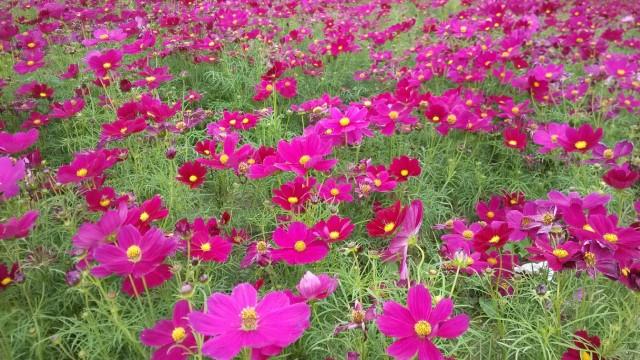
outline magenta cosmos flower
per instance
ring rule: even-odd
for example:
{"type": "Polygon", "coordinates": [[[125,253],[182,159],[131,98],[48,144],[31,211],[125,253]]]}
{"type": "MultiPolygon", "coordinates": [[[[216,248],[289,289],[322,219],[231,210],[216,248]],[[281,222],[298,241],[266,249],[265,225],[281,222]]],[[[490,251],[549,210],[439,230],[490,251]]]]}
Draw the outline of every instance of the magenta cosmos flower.
{"type": "Polygon", "coordinates": [[[172,238],[167,237],[158,229],[150,229],[142,236],[137,228],[129,224],[121,228],[117,236],[117,243],[103,245],[98,247],[95,252],[95,259],[101,264],[92,269],[92,273],[96,276],[102,277],[114,274],[121,276],[133,275],[135,277],[140,277],[152,272],[163,262],[166,257],[173,253],[176,247],[176,241],[172,238]]]}
{"type": "Polygon", "coordinates": [[[23,160],[19,160],[14,164],[13,160],[9,157],[0,157],[0,201],[16,196],[20,190],[18,183],[21,180],[25,177],[25,164],[23,160]]]}
{"type": "Polygon", "coordinates": [[[272,238],[279,248],[273,251],[273,256],[274,260],[282,260],[290,265],[305,264],[317,262],[325,258],[329,251],[329,246],[325,241],[317,239],[304,223],[300,222],[292,222],[287,229],[281,228],[276,229],[273,233],[272,238]]]}
{"type": "Polygon", "coordinates": [[[177,360],[186,359],[192,352],[196,350],[196,343],[189,324],[187,316],[190,312],[190,306],[187,300],[181,300],[175,304],[173,315],[171,320],[160,320],[151,328],[143,330],[140,336],[140,340],[145,345],[159,348],[152,355],[152,360],[177,360]]]}
{"type": "Polygon", "coordinates": [[[407,300],[407,308],[394,301],[386,301],[383,306],[383,313],[378,317],[377,322],[379,329],[384,335],[398,339],[386,349],[388,354],[396,359],[410,359],[417,355],[418,360],[437,360],[444,359],[443,353],[433,344],[432,340],[437,337],[450,339],[461,335],[469,328],[469,318],[464,313],[450,318],[453,308],[453,303],[450,298],[441,299],[433,309],[430,292],[420,283],[409,290],[407,300]]]}
{"type": "Polygon", "coordinates": [[[300,338],[309,325],[310,309],[308,305],[304,303],[291,304],[288,296],[283,292],[269,292],[260,300],[255,288],[247,282],[236,286],[230,295],[215,292],[207,299],[207,313],[194,311],[189,316],[189,320],[194,331],[212,337],[204,343],[202,349],[203,354],[216,359],[226,360],[234,358],[241,350],[248,348],[260,354],[260,349],[271,347],[285,348],[300,338]]]}
{"type": "Polygon", "coordinates": [[[334,292],[338,285],[338,280],[335,278],[325,274],[316,275],[309,271],[307,271],[301,279],[296,287],[301,297],[305,298],[305,301],[325,299],[334,292]]]}
{"type": "Polygon", "coordinates": [[[335,159],[323,159],[332,152],[332,146],[330,142],[324,141],[316,134],[310,134],[294,138],[289,143],[283,140],[278,143],[277,150],[278,156],[284,161],[275,164],[275,167],[283,171],[291,171],[303,177],[309,169],[325,172],[331,170],[338,161],[335,159]]]}

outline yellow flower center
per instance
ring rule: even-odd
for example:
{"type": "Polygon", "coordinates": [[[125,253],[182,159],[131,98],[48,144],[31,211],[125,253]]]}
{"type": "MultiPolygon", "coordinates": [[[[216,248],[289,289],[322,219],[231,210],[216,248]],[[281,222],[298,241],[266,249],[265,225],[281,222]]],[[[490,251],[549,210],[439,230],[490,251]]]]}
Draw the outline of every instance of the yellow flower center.
{"type": "Polygon", "coordinates": [[[496,244],[494,243],[498,243],[501,239],[499,235],[494,235],[489,241],[489,243],[496,244]]]}
{"type": "Polygon", "coordinates": [[[336,196],[340,194],[340,193],[339,189],[335,188],[333,188],[330,190],[330,194],[333,196],[336,196]]]}
{"type": "Polygon", "coordinates": [[[85,168],[81,168],[76,171],[76,176],[79,177],[84,177],[88,174],[88,170],[85,168]]]}
{"type": "Polygon", "coordinates": [[[33,42],[29,42],[27,45],[28,48],[32,48],[36,47],[36,44],[33,42]]]}
{"type": "Polygon", "coordinates": [[[154,76],[147,76],[145,79],[146,81],[150,83],[156,80],[156,77],[154,76]]]}
{"type": "Polygon", "coordinates": [[[101,205],[99,206],[105,207],[109,206],[111,202],[111,200],[107,198],[103,198],[105,199],[100,200],[99,204],[101,205]]]}
{"type": "Polygon", "coordinates": [[[307,247],[305,242],[301,240],[297,240],[294,245],[294,249],[298,252],[302,252],[306,250],[306,246],[307,247]]]}
{"type": "Polygon", "coordinates": [[[616,71],[617,75],[622,76],[624,76],[626,73],[627,72],[623,69],[619,69],[616,71]]]}
{"type": "Polygon", "coordinates": [[[396,111],[390,111],[388,115],[390,119],[395,120],[399,117],[399,113],[396,111]]]}
{"type": "Polygon", "coordinates": [[[582,140],[575,142],[575,145],[574,143],[575,148],[581,150],[586,148],[587,146],[587,142],[585,141],[582,140]]]}
{"type": "Polygon", "coordinates": [[[557,248],[552,251],[553,255],[560,259],[564,258],[568,256],[568,252],[566,250],[559,248],[557,248]]]}
{"type": "Polygon", "coordinates": [[[6,286],[10,284],[13,281],[10,277],[6,277],[0,281],[0,283],[1,285],[6,286]]]}
{"type": "Polygon", "coordinates": [[[628,277],[630,273],[630,269],[627,267],[625,267],[620,270],[622,276],[623,275],[624,277],[628,277]]]}
{"type": "Polygon", "coordinates": [[[291,196],[293,197],[288,197],[287,199],[288,203],[293,204],[295,204],[299,202],[299,199],[296,197],[295,197],[291,196]]]}
{"type": "Polygon", "coordinates": [[[210,251],[211,249],[211,244],[208,242],[203,244],[200,247],[201,251],[206,252],[210,251]]]}
{"type": "Polygon", "coordinates": [[[131,245],[133,246],[128,247],[126,251],[126,255],[130,262],[137,263],[141,258],[141,249],[140,247],[136,245],[131,245]]]}
{"type": "Polygon", "coordinates": [[[374,182],[375,186],[379,187],[380,185],[381,187],[382,181],[379,179],[375,179],[374,182]]]}
{"type": "Polygon", "coordinates": [[[329,233],[329,237],[331,240],[335,240],[339,238],[340,234],[338,231],[332,231],[329,233]]]}
{"type": "Polygon", "coordinates": [[[495,213],[492,211],[488,211],[486,214],[487,218],[492,219],[495,217],[495,213]]]}
{"type": "Polygon", "coordinates": [[[424,320],[419,320],[421,321],[416,322],[414,326],[414,330],[417,335],[421,337],[425,337],[429,335],[432,331],[432,328],[430,323],[424,320]]]}
{"type": "Polygon", "coordinates": [[[582,228],[587,231],[591,232],[595,232],[593,228],[588,224],[584,224],[582,228]]]}
{"type": "Polygon", "coordinates": [[[549,213],[545,213],[542,218],[542,222],[546,225],[548,225],[552,224],[555,218],[555,217],[553,214],[549,213]]]}
{"type": "Polygon", "coordinates": [[[265,87],[265,90],[268,92],[272,92],[273,90],[273,85],[269,84],[265,87]]]}
{"type": "Polygon", "coordinates": [[[613,233],[607,233],[603,235],[604,240],[610,243],[617,243],[619,239],[617,235],[613,233]]]}
{"type": "Polygon", "coordinates": [[[229,158],[229,156],[225,154],[221,154],[219,158],[220,163],[224,165],[225,164],[228,162],[229,158]]]}
{"type": "Polygon", "coordinates": [[[547,72],[546,74],[545,72],[545,76],[547,79],[551,79],[553,76],[553,74],[551,72],[547,72]]]}
{"type": "Polygon", "coordinates": [[[402,169],[400,172],[401,176],[406,177],[409,173],[410,172],[406,169],[402,169]]]}
{"type": "Polygon", "coordinates": [[[593,359],[591,353],[587,351],[583,350],[581,350],[579,356],[580,356],[580,360],[591,360],[593,359]]]}
{"type": "Polygon", "coordinates": [[[33,119],[33,124],[38,125],[42,124],[41,123],[41,120],[39,119],[35,119],[34,121],[33,119]]]}
{"type": "Polygon", "coordinates": [[[247,118],[243,118],[242,123],[244,124],[248,124],[250,120],[247,118]]]}
{"type": "Polygon", "coordinates": [[[47,93],[43,92],[41,92],[40,91],[39,96],[45,98],[43,97],[47,97],[47,93]]]}
{"type": "Polygon", "coordinates": [[[110,69],[112,66],[112,64],[108,62],[104,63],[102,64],[104,65],[102,65],[104,69],[110,69]]]}
{"type": "Polygon", "coordinates": [[[104,40],[109,39],[109,35],[107,34],[103,34],[99,36],[99,39],[104,40]]]}
{"type": "Polygon", "coordinates": [[[340,125],[344,127],[349,125],[350,123],[350,119],[348,117],[344,117],[339,120],[340,125]]]}
{"type": "Polygon", "coordinates": [[[149,219],[150,215],[146,212],[142,212],[140,215],[139,219],[143,222],[147,221],[149,219]]]}
{"type": "Polygon", "coordinates": [[[472,239],[474,235],[473,231],[469,230],[464,230],[462,233],[463,239],[464,237],[467,241],[468,240],[472,239]]]}
{"type": "Polygon", "coordinates": [[[457,116],[453,114],[451,114],[447,116],[447,122],[452,125],[456,123],[457,121],[457,116]]]}
{"type": "Polygon", "coordinates": [[[229,124],[235,126],[237,122],[235,119],[233,119],[229,121],[229,124]]]}
{"type": "Polygon", "coordinates": [[[192,175],[188,178],[190,182],[196,182],[198,179],[199,178],[195,175],[192,175]]]}
{"type": "Polygon", "coordinates": [[[516,146],[518,144],[516,140],[509,140],[508,143],[511,146],[516,146]]]}
{"type": "Polygon", "coordinates": [[[498,262],[496,258],[492,257],[491,257],[487,259],[487,261],[490,265],[495,266],[498,262]]]}
{"type": "Polygon", "coordinates": [[[242,310],[240,314],[241,320],[241,329],[245,331],[252,331],[257,329],[258,316],[255,308],[251,307],[247,307],[242,310]]]}
{"type": "Polygon", "coordinates": [[[437,123],[440,121],[440,117],[438,116],[433,116],[432,118],[432,122],[437,123]]]}
{"type": "Polygon", "coordinates": [[[310,161],[311,157],[308,155],[302,155],[299,160],[299,164],[304,165],[309,161],[310,161]]]}
{"type": "Polygon", "coordinates": [[[36,63],[34,61],[30,60],[28,61],[27,62],[27,66],[32,66],[36,63]]]}
{"type": "Polygon", "coordinates": [[[584,257],[583,257],[586,264],[591,267],[595,265],[596,259],[596,255],[592,252],[585,252],[584,257]]]}
{"type": "Polygon", "coordinates": [[[608,159],[612,159],[614,155],[614,154],[613,150],[608,148],[609,149],[604,150],[603,154],[604,158],[608,159]]]}
{"type": "Polygon", "coordinates": [[[268,246],[266,242],[264,241],[258,241],[256,244],[256,250],[260,253],[264,253],[268,248],[268,246]]]}
{"type": "Polygon", "coordinates": [[[173,329],[171,336],[174,342],[178,343],[182,342],[185,338],[186,336],[186,332],[184,328],[182,327],[177,327],[173,329]]]}
{"type": "Polygon", "coordinates": [[[554,134],[550,136],[550,138],[553,143],[557,142],[558,138],[558,135],[554,134]]]}
{"type": "Polygon", "coordinates": [[[390,223],[385,224],[383,230],[384,228],[385,233],[386,233],[390,232],[394,230],[396,225],[395,224],[394,222],[390,222],[390,223]]]}
{"type": "Polygon", "coordinates": [[[521,110],[517,107],[512,107],[511,112],[514,114],[518,114],[520,111],[521,110]]]}

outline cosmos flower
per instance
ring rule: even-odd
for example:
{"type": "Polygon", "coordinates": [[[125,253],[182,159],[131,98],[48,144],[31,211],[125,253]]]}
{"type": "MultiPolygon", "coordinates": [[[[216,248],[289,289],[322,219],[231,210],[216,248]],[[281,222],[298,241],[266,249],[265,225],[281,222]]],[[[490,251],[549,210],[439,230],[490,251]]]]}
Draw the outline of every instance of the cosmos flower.
{"type": "Polygon", "coordinates": [[[151,328],[144,329],[140,335],[140,340],[143,345],[157,347],[152,356],[151,360],[180,360],[187,359],[191,353],[197,350],[195,340],[188,320],[188,316],[191,312],[189,304],[187,300],[180,300],[174,306],[172,319],[168,320],[160,320],[151,328]]]}
{"type": "Polygon", "coordinates": [[[335,179],[329,178],[323,183],[319,186],[318,192],[321,198],[325,201],[332,204],[338,204],[342,202],[350,202],[354,199],[351,194],[352,186],[350,183],[344,183],[346,182],[338,183],[335,179]]]}
{"type": "Polygon", "coordinates": [[[559,138],[560,143],[566,152],[581,152],[583,153],[588,151],[598,144],[603,134],[602,128],[595,129],[589,124],[585,123],[577,129],[570,127],[566,128],[564,137],[559,138]]]}
{"type": "Polygon", "coordinates": [[[316,239],[312,232],[303,222],[293,222],[286,229],[280,227],[275,230],[272,235],[273,242],[279,247],[272,252],[273,259],[277,261],[281,260],[290,265],[308,264],[320,261],[326,257],[329,251],[329,246],[325,241],[316,239]]]}
{"type": "Polygon", "coordinates": [[[231,242],[219,235],[214,236],[210,236],[208,232],[204,231],[196,231],[190,239],[191,252],[191,256],[206,262],[217,262],[221,263],[226,262],[232,250],[232,246],[231,242]]]}
{"type": "Polygon", "coordinates": [[[602,360],[598,354],[601,342],[599,336],[590,336],[586,330],[577,330],[574,335],[575,339],[574,343],[575,347],[567,350],[562,354],[561,360],[602,360]]]}
{"type": "Polygon", "coordinates": [[[0,240],[7,240],[26,237],[34,227],[35,223],[39,216],[39,212],[35,210],[32,210],[25,213],[19,217],[13,217],[1,223],[0,224],[0,240]]]}
{"type": "Polygon", "coordinates": [[[245,348],[256,350],[269,347],[285,348],[300,338],[309,325],[310,309],[308,305],[304,303],[291,304],[287,295],[282,292],[270,292],[260,299],[255,288],[251,284],[243,283],[236,286],[230,295],[215,293],[210,296],[207,301],[207,312],[193,311],[188,317],[192,328],[197,332],[210,337],[203,345],[202,350],[203,354],[213,358],[224,360],[232,359],[245,348]]]}
{"type": "Polygon", "coordinates": [[[296,288],[302,298],[306,301],[322,300],[326,298],[334,292],[338,285],[338,280],[326,274],[316,275],[309,271],[307,271],[301,279],[296,288]]]}
{"type": "Polygon", "coordinates": [[[278,143],[277,150],[277,155],[282,160],[273,166],[283,171],[291,171],[303,177],[311,169],[322,172],[326,172],[332,169],[338,161],[335,159],[323,159],[332,152],[332,144],[324,141],[317,134],[308,134],[310,135],[295,137],[289,142],[282,140],[278,143]]]}
{"type": "Polygon", "coordinates": [[[414,200],[408,206],[403,209],[404,217],[398,227],[396,234],[390,242],[389,246],[382,252],[381,257],[382,261],[400,260],[400,281],[406,282],[409,276],[408,271],[407,256],[409,246],[417,242],[417,235],[421,227],[423,219],[423,205],[421,200],[414,200]]]}
{"type": "Polygon", "coordinates": [[[477,251],[483,252],[490,248],[500,248],[504,246],[509,239],[512,229],[510,229],[507,223],[501,222],[494,222],[486,226],[475,235],[473,241],[473,248],[477,251]]]}
{"type": "Polygon", "coordinates": [[[33,145],[38,140],[39,136],[39,131],[36,129],[30,129],[25,132],[7,133],[9,132],[0,131],[0,154],[13,154],[21,152],[27,149],[33,145]]]}
{"type": "Polygon", "coordinates": [[[184,163],[178,170],[177,180],[187,185],[192,189],[200,186],[204,181],[206,177],[207,169],[198,162],[196,161],[184,163]]]}
{"type": "Polygon", "coordinates": [[[394,234],[398,227],[404,219],[406,210],[398,200],[396,203],[386,208],[381,209],[376,212],[374,219],[368,222],[366,226],[367,232],[371,237],[385,237],[394,234]]]}
{"type": "Polygon", "coordinates": [[[421,168],[418,160],[404,155],[393,159],[389,167],[389,173],[395,177],[396,181],[402,182],[407,181],[409,177],[414,176],[419,176],[421,172],[421,168]]]}
{"type": "Polygon", "coordinates": [[[621,165],[615,166],[610,169],[603,175],[602,179],[610,186],[616,189],[624,189],[632,187],[637,182],[640,177],[640,173],[631,168],[628,162],[621,165]]]}
{"type": "Polygon", "coordinates": [[[387,354],[397,359],[409,359],[417,355],[417,359],[422,360],[444,359],[443,355],[433,343],[433,339],[437,338],[452,339],[460,336],[469,328],[469,318],[465,313],[451,317],[453,302],[448,298],[441,299],[432,309],[432,297],[428,290],[421,283],[409,289],[406,307],[394,301],[386,301],[383,305],[383,313],[377,317],[378,327],[383,334],[396,339],[387,349],[387,354]]]}
{"type": "Polygon", "coordinates": [[[354,230],[355,226],[350,220],[349,218],[342,218],[337,215],[332,215],[326,220],[322,220],[315,225],[312,230],[314,235],[319,238],[330,243],[334,242],[343,241],[349,237],[354,230]]]}
{"type": "Polygon", "coordinates": [[[132,225],[125,225],[119,231],[117,235],[117,243],[100,245],[95,251],[94,256],[99,265],[91,269],[92,274],[99,277],[103,277],[113,274],[120,276],[128,276],[141,277],[148,274],[157,268],[164,260],[168,256],[174,252],[177,244],[173,238],[167,237],[159,229],[152,229],[141,235],[137,228],[132,225]]]}
{"type": "Polygon", "coordinates": [[[23,160],[19,160],[15,162],[9,157],[0,157],[0,200],[8,199],[18,195],[20,189],[18,182],[24,178],[26,174],[25,171],[25,164],[23,160]]]}
{"type": "Polygon", "coordinates": [[[277,189],[273,190],[272,202],[275,204],[280,206],[283,210],[295,212],[297,213],[304,212],[306,203],[310,200],[312,194],[311,190],[315,184],[315,178],[308,178],[298,177],[292,181],[285,183],[277,189]]]}
{"type": "Polygon", "coordinates": [[[289,78],[283,78],[277,81],[275,85],[275,89],[280,95],[287,99],[295,97],[297,94],[297,81],[293,78],[287,77],[289,78]]]}
{"type": "Polygon", "coordinates": [[[109,49],[101,51],[93,51],[89,52],[86,56],[86,62],[90,69],[94,72],[97,77],[102,77],[106,76],[109,72],[117,70],[120,67],[123,55],[121,51],[116,49],[109,49]]]}
{"type": "Polygon", "coordinates": [[[508,128],[503,131],[504,143],[507,147],[519,150],[520,151],[524,151],[526,147],[527,143],[527,138],[526,134],[521,132],[518,128],[508,128]]]}
{"type": "Polygon", "coordinates": [[[18,263],[13,264],[10,269],[3,263],[0,263],[0,291],[4,290],[10,285],[15,282],[20,274],[18,263]]]}

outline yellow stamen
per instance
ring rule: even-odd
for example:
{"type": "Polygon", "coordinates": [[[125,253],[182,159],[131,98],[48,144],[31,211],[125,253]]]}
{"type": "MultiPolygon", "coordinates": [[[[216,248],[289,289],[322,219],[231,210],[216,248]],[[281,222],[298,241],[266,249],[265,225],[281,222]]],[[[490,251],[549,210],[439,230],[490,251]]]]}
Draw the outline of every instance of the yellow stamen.
{"type": "Polygon", "coordinates": [[[339,238],[340,234],[338,231],[332,231],[329,233],[329,237],[331,240],[335,240],[339,238]]]}
{"type": "Polygon", "coordinates": [[[501,239],[499,235],[494,235],[489,241],[489,243],[496,244],[494,243],[498,243],[501,239]]]}
{"type": "Polygon", "coordinates": [[[330,194],[333,196],[336,196],[340,194],[340,193],[339,189],[335,188],[333,188],[330,190],[330,194]]]}
{"type": "Polygon", "coordinates": [[[301,240],[299,240],[294,243],[294,249],[298,252],[302,252],[306,250],[306,246],[307,247],[305,242],[301,240]]]}
{"type": "Polygon", "coordinates": [[[339,124],[344,127],[348,126],[350,123],[350,119],[348,117],[344,117],[339,120],[339,124]]]}
{"type": "Polygon", "coordinates": [[[425,337],[429,335],[432,331],[432,328],[430,323],[424,320],[419,320],[421,321],[416,322],[414,326],[414,330],[417,335],[421,337],[425,337]]]}
{"type": "Polygon", "coordinates": [[[0,281],[0,283],[2,286],[6,286],[10,284],[10,283],[14,280],[9,277],[6,277],[0,281]]]}
{"type": "Polygon", "coordinates": [[[104,207],[108,207],[110,205],[111,201],[110,199],[106,198],[103,199],[99,201],[100,206],[104,207]]]}
{"type": "Polygon", "coordinates": [[[607,233],[603,235],[604,240],[610,243],[617,243],[619,239],[617,235],[613,233],[607,233]]]}
{"type": "Polygon", "coordinates": [[[146,212],[142,212],[139,217],[139,219],[143,222],[147,221],[149,219],[150,215],[146,212]]]}
{"type": "Polygon", "coordinates": [[[402,169],[400,172],[401,176],[406,177],[409,173],[410,172],[406,169],[402,169]]]}
{"type": "Polygon", "coordinates": [[[189,181],[192,182],[196,182],[198,179],[199,178],[195,175],[191,175],[189,178],[189,181]]]}
{"type": "Polygon", "coordinates": [[[468,240],[472,239],[474,235],[473,231],[469,230],[464,230],[462,233],[463,239],[464,237],[467,241],[468,240]]]}
{"type": "Polygon", "coordinates": [[[395,224],[394,222],[390,222],[390,223],[385,224],[383,230],[384,228],[385,233],[386,233],[390,232],[394,230],[396,225],[395,224]]]}
{"type": "Polygon", "coordinates": [[[173,329],[171,336],[174,342],[179,343],[183,341],[186,337],[186,332],[184,328],[182,327],[177,327],[173,329]]]}
{"type": "Polygon", "coordinates": [[[126,251],[126,255],[130,262],[136,263],[140,261],[141,257],[141,249],[140,247],[136,245],[131,245],[133,246],[128,247],[126,251]]]}
{"type": "Polygon", "coordinates": [[[210,251],[211,249],[211,244],[208,242],[203,244],[200,247],[201,251],[206,252],[210,251]]]}
{"type": "Polygon", "coordinates": [[[311,157],[308,155],[302,155],[299,160],[299,164],[304,165],[309,161],[310,161],[311,157]]]}
{"type": "Polygon", "coordinates": [[[81,168],[76,171],[76,176],[79,177],[84,177],[88,174],[88,170],[85,168],[81,168]]]}
{"type": "Polygon", "coordinates": [[[258,325],[258,316],[256,310],[252,307],[247,307],[242,310],[240,314],[241,320],[241,329],[245,331],[252,331],[257,329],[258,325]]]}
{"type": "Polygon", "coordinates": [[[219,158],[219,162],[223,165],[227,163],[229,159],[229,156],[225,154],[221,154],[219,158]]]}
{"type": "Polygon", "coordinates": [[[393,120],[395,120],[399,117],[399,113],[396,111],[392,111],[388,113],[389,118],[393,120]]]}
{"type": "Polygon", "coordinates": [[[575,145],[574,143],[575,148],[581,150],[586,148],[587,146],[587,142],[585,141],[582,140],[575,142],[575,145]]]}
{"type": "Polygon", "coordinates": [[[558,248],[552,251],[553,255],[560,259],[567,257],[569,255],[568,251],[558,248]]]}
{"type": "Polygon", "coordinates": [[[105,69],[110,69],[112,66],[112,64],[108,62],[104,63],[103,63],[102,67],[105,69]]]}

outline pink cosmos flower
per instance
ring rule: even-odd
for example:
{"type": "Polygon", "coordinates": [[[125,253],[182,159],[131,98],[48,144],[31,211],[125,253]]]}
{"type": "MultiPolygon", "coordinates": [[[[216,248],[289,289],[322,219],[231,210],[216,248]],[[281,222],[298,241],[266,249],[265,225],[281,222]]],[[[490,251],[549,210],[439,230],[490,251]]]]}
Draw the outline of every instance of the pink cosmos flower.
{"type": "Polygon", "coordinates": [[[569,126],[564,123],[548,123],[545,128],[537,130],[532,137],[533,142],[541,147],[538,151],[543,154],[551,151],[555,149],[560,147],[559,139],[565,137],[566,130],[569,126]]]}
{"type": "Polygon", "coordinates": [[[321,198],[325,201],[332,204],[338,204],[342,202],[350,202],[354,199],[351,194],[352,186],[350,183],[340,183],[333,179],[329,178],[321,185],[318,191],[321,198]]]}
{"type": "Polygon", "coordinates": [[[279,188],[273,190],[272,202],[278,205],[283,209],[287,211],[292,211],[297,213],[304,212],[306,203],[311,197],[311,190],[315,184],[316,180],[313,178],[308,178],[298,177],[292,181],[285,183],[279,188]]]}
{"type": "Polygon", "coordinates": [[[315,225],[312,230],[314,235],[319,238],[330,243],[335,242],[342,241],[348,238],[354,230],[355,226],[350,220],[349,218],[342,218],[337,215],[333,215],[326,220],[322,220],[315,225]]]}
{"type": "Polygon", "coordinates": [[[61,166],[58,170],[57,181],[63,184],[70,183],[78,183],[85,180],[94,178],[102,175],[105,170],[113,166],[116,162],[118,158],[109,155],[104,149],[90,152],[77,154],[70,164],[61,166]]]}
{"type": "Polygon", "coordinates": [[[33,210],[27,212],[20,217],[13,217],[0,224],[0,240],[7,240],[27,237],[34,226],[40,212],[33,210]]]}
{"type": "Polygon", "coordinates": [[[18,182],[25,177],[25,164],[23,160],[18,160],[15,164],[11,157],[0,157],[0,201],[8,199],[18,195],[20,189],[18,182]]]}
{"type": "Polygon", "coordinates": [[[289,142],[282,140],[278,143],[277,150],[277,154],[281,161],[274,166],[283,171],[291,171],[301,176],[305,175],[307,171],[312,169],[323,172],[331,170],[338,161],[335,159],[323,159],[332,152],[332,147],[331,143],[324,141],[316,134],[308,134],[310,135],[295,137],[289,142]]]}
{"type": "Polygon", "coordinates": [[[110,71],[114,71],[120,67],[123,54],[120,50],[112,49],[108,49],[103,51],[93,51],[89,52],[86,56],[86,60],[87,64],[97,77],[103,77],[107,75],[110,71]]]}
{"type": "Polygon", "coordinates": [[[140,340],[144,345],[158,348],[151,357],[152,360],[183,360],[188,358],[190,354],[197,350],[196,343],[187,317],[191,313],[189,301],[185,300],[181,300],[174,305],[172,320],[159,320],[152,328],[144,329],[140,335],[140,340]]]}
{"type": "Polygon", "coordinates": [[[321,300],[326,298],[334,292],[338,285],[338,280],[325,274],[316,275],[309,271],[307,271],[301,279],[296,288],[305,301],[321,300]]]}
{"type": "Polygon", "coordinates": [[[312,232],[307,227],[303,222],[293,222],[286,229],[282,228],[278,228],[272,233],[272,238],[278,249],[273,250],[273,259],[277,261],[281,260],[290,265],[295,265],[312,263],[320,261],[326,257],[329,251],[329,246],[325,241],[316,239],[312,232]]]}
{"type": "Polygon", "coordinates": [[[565,132],[565,136],[558,139],[566,152],[572,152],[576,151],[584,153],[588,151],[595,146],[596,146],[602,137],[603,133],[603,129],[601,128],[594,130],[590,124],[585,123],[577,129],[568,126],[565,132]]]}
{"type": "Polygon", "coordinates": [[[231,242],[219,235],[214,236],[210,236],[207,231],[196,231],[190,240],[191,252],[191,256],[206,262],[217,262],[221,263],[226,262],[232,250],[232,246],[231,242]]]}
{"type": "Polygon", "coordinates": [[[230,295],[215,292],[207,299],[207,313],[195,311],[188,316],[192,328],[199,333],[212,337],[203,344],[202,351],[205,355],[216,359],[227,360],[232,359],[246,347],[255,351],[269,347],[285,348],[300,338],[309,325],[310,309],[308,305],[304,303],[291,304],[286,294],[282,292],[269,292],[260,300],[255,288],[250,284],[244,283],[236,286],[230,295]]]}
{"type": "Polygon", "coordinates": [[[555,271],[559,271],[566,267],[570,267],[572,263],[580,253],[580,244],[573,241],[567,241],[563,243],[559,243],[553,246],[547,237],[537,237],[534,241],[533,246],[526,249],[532,254],[531,259],[533,261],[547,261],[549,268],[555,271]]]}
{"type": "Polygon", "coordinates": [[[65,80],[75,78],[77,77],[79,72],[79,68],[78,64],[73,63],[68,66],[66,72],[60,75],[59,76],[60,79],[65,80]]]}
{"type": "Polygon", "coordinates": [[[154,68],[148,68],[140,72],[139,75],[144,78],[134,81],[134,85],[140,87],[146,87],[151,90],[158,88],[161,84],[169,81],[173,78],[169,71],[167,66],[162,67],[154,68]]]}
{"type": "Polygon", "coordinates": [[[220,153],[211,155],[211,159],[203,158],[198,158],[197,161],[203,165],[215,169],[232,169],[237,170],[240,163],[246,160],[253,150],[251,145],[247,144],[237,147],[240,138],[236,132],[228,135],[225,139],[220,153]]]}
{"type": "Polygon", "coordinates": [[[421,200],[414,200],[411,204],[404,209],[404,217],[398,227],[397,232],[387,248],[382,252],[381,257],[383,261],[400,260],[400,281],[406,282],[409,276],[407,263],[408,249],[411,244],[417,242],[417,235],[421,227],[423,219],[423,205],[421,200]]]}
{"type": "Polygon", "coordinates": [[[38,140],[39,136],[39,131],[36,129],[31,129],[25,132],[17,132],[12,134],[4,131],[0,131],[0,154],[13,154],[21,152],[29,148],[38,140]]]}
{"type": "Polygon", "coordinates": [[[349,106],[343,112],[336,108],[329,108],[329,117],[318,122],[318,128],[323,136],[335,139],[338,143],[357,144],[361,142],[364,137],[373,137],[373,132],[368,129],[369,125],[367,118],[368,110],[364,108],[353,106],[349,106]]]}
{"type": "Polygon", "coordinates": [[[86,39],[82,41],[82,45],[89,47],[96,45],[100,43],[115,42],[119,42],[127,38],[127,33],[122,30],[118,28],[111,30],[105,28],[101,28],[93,31],[93,39],[86,39]]]}
{"type": "Polygon", "coordinates": [[[49,123],[49,118],[48,116],[36,111],[34,111],[30,113],[29,118],[22,123],[21,128],[24,129],[35,128],[43,126],[49,123]]]}
{"type": "Polygon", "coordinates": [[[287,99],[295,97],[297,94],[297,81],[293,78],[289,77],[287,78],[283,78],[277,81],[275,85],[276,91],[282,96],[287,99]]]}
{"type": "Polygon", "coordinates": [[[262,101],[268,98],[272,94],[274,90],[274,86],[272,81],[270,80],[261,80],[255,87],[255,94],[253,98],[254,101],[262,101]]]}
{"type": "Polygon", "coordinates": [[[271,263],[272,259],[272,249],[270,244],[263,240],[259,240],[250,244],[247,248],[245,256],[240,263],[242,269],[248,267],[254,263],[256,263],[261,266],[265,266],[271,263]]]}
{"type": "Polygon", "coordinates": [[[625,189],[633,186],[640,178],[640,173],[631,168],[629,162],[613,167],[606,172],[602,177],[605,182],[610,186],[616,189],[625,189]]]}
{"type": "Polygon", "coordinates": [[[22,75],[34,72],[45,65],[44,58],[44,53],[37,51],[25,53],[20,61],[16,62],[13,68],[16,73],[22,75]]]}
{"type": "Polygon", "coordinates": [[[619,159],[632,153],[634,148],[633,143],[627,140],[617,142],[613,148],[611,148],[601,143],[595,146],[592,150],[592,156],[590,162],[598,163],[602,163],[610,165],[616,164],[619,159]]]}
{"type": "Polygon", "coordinates": [[[138,118],[133,120],[128,120],[120,119],[115,121],[111,123],[106,123],[101,125],[102,128],[101,139],[108,140],[116,140],[123,139],[126,137],[135,133],[143,131],[147,126],[146,121],[142,118],[138,118]]]}
{"type": "Polygon", "coordinates": [[[417,355],[418,360],[444,360],[443,353],[432,343],[433,339],[437,337],[448,339],[459,337],[469,328],[469,317],[464,313],[450,318],[453,308],[453,302],[448,298],[441,299],[432,309],[432,299],[430,293],[421,283],[409,289],[407,300],[407,308],[394,301],[388,301],[383,304],[383,312],[377,319],[378,327],[383,334],[398,339],[386,349],[388,354],[396,359],[410,359],[417,355]]]}
{"type": "Polygon", "coordinates": [[[77,97],[77,98],[68,99],[61,103],[59,102],[55,102],[52,104],[51,111],[49,114],[50,118],[68,119],[80,112],[84,107],[85,103],[82,98],[77,97]]]}
{"type": "Polygon", "coordinates": [[[131,275],[135,277],[141,277],[151,272],[161,264],[167,256],[171,255],[176,249],[176,242],[173,238],[167,237],[158,229],[150,229],[142,236],[138,229],[132,225],[124,225],[117,234],[117,243],[101,245],[95,251],[95,258],[101,265],[94,267],[91,271],[94,276],[103,277],[113,274],[120,276],[126,276],[131,275]]]}

